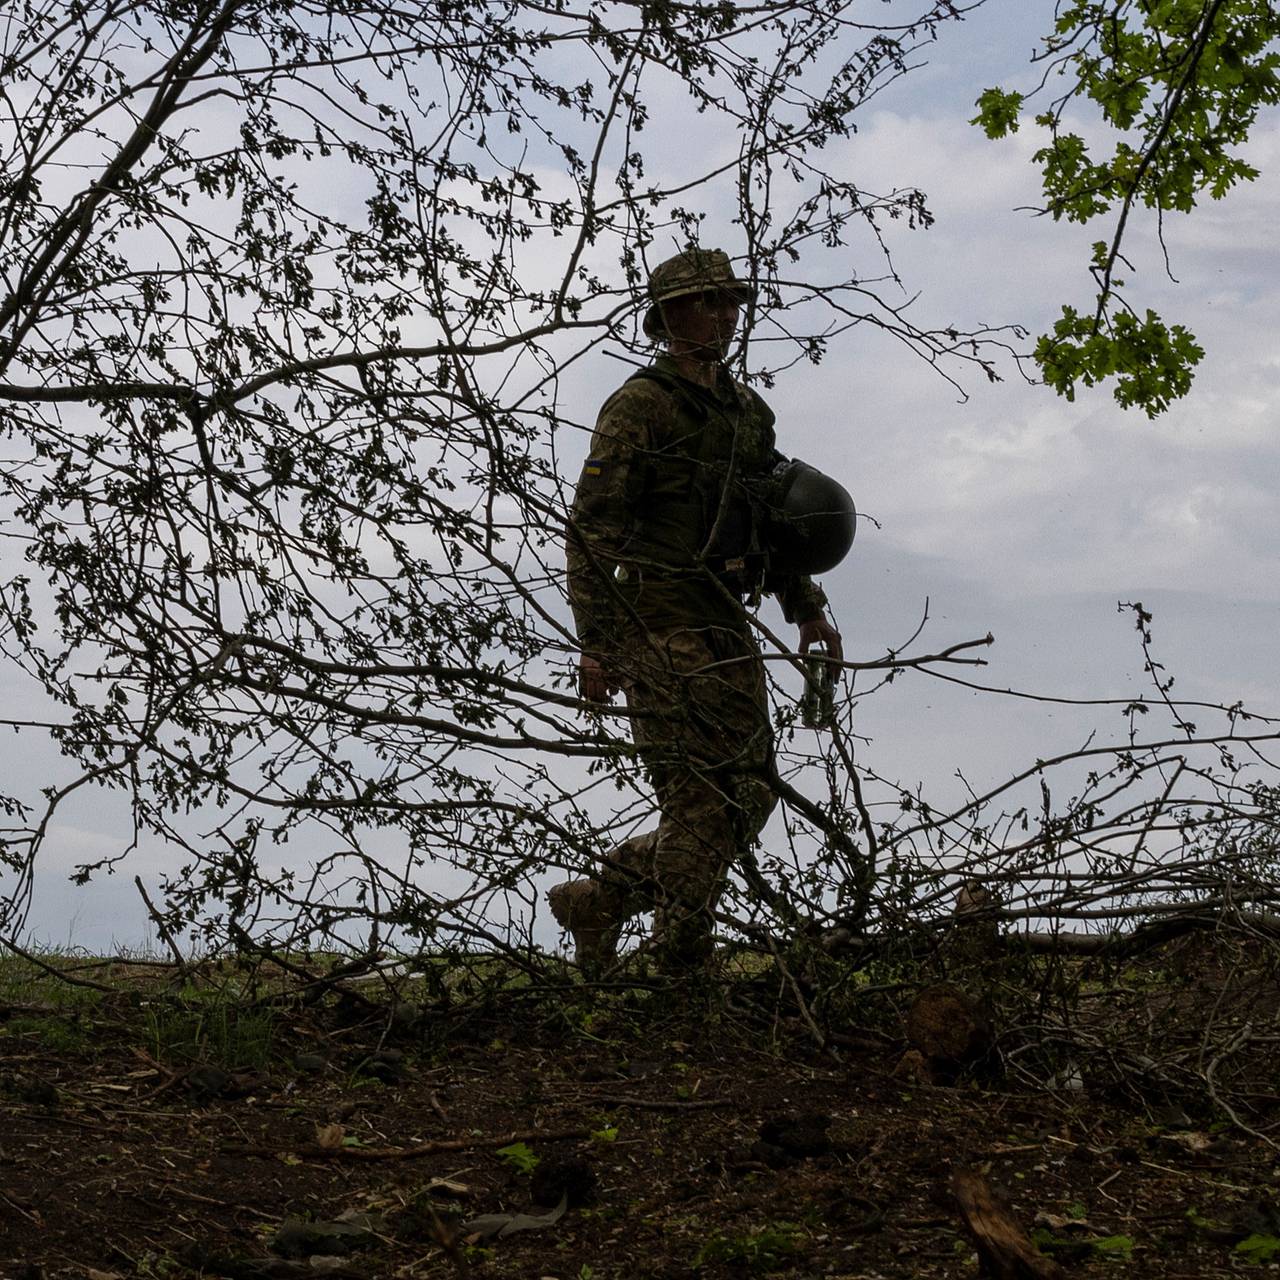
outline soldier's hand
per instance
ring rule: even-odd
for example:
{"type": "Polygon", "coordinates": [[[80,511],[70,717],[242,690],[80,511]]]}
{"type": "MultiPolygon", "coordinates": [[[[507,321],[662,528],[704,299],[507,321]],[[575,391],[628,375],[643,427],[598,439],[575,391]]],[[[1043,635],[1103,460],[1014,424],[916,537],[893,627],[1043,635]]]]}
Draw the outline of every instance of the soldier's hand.
{"type": "Polygon", "coordinates": [[[590,654],[583,653],[580,657],[579,674],[579,686],[581,694],[588,701],[602,704],[610,702],[613,694],[619,686],[599,660],[590,654]]]}
{"type": "Polygon", "coordinates": [[[843,661],[842,638],[836,627],[823,616],[813,620],[800,624],[798,649],[801,654],[807,653],[814,644],[821,644],[825,646],[830,657],[836,661],[843,661]]]}

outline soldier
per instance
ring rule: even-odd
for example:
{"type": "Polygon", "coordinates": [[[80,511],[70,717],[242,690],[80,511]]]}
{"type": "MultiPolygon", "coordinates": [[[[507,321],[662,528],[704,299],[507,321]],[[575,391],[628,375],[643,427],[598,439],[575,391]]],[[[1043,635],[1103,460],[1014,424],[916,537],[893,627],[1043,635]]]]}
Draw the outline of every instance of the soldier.
{"type": "Polygon", "coordinates": [[[605,704],[619,687],[626,695],[632,735],[657,795],[659,826],[609,851],[597,875],[557,885],[547,895],[554,917],[572,935],[579,964],[595,971],[612,960],[624,921],[652,906],[657,957],[670,969],[703,963],[711,951],[711,916],[730,863],[753,844],[777,800],[770,786],[772,737],[763,663],[744,608],[766,591],[776,595],[788,620],[799,625],[799,651],[820,643],[839,661],[842,637],[824,615],[826,596],[809,578],[774,566],[761,539],[754,485],[786,460],[774,449],[774,414],[757,393],[732,379],[725,364],[738,326],[740,306],[755,296],[754,285],[736,277],[727,253],[692,248],[659,265],[651,274],[644,332],[668,350],[618,388],[601,410],[577,488],[567,538],[568,587],[580,646],[581,696],[605,704]]]}

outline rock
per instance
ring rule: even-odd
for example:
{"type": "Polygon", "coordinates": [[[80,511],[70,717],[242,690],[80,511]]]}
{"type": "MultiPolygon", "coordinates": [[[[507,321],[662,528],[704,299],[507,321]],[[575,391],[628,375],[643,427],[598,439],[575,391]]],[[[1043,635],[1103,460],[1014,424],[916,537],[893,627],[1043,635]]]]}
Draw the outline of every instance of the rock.
{"type": "Polygon", "coordinates": [[[899,1060],[892,1071],[893,1077],[917,1084],[933,1085],[935,1080],[926,1058],[918,1049],[909,1049],[899,1060]]]}
{"type": "Polygon", "coordinates": [[[29,1104],[41,1107],[48,1111],[56,1110],[59,1104],[60,1096],[56,1087],[48,1081],[40,1078],[27,1078],[21,1082],[16,1092],[20,1100],[29,1104]]]}
{"type": "Polygon", "coordinates": [[[388,1085],[397,1084],[404,1080],[406,1073],[403,1051],[393,1048],[384,1048],[377,1051],[361,1065],[360,1070],[363,1074],[388,1085]]]}
{"type": "Polygon", "coordinates": [[[908,1040],[928,1061],[930,1066],[954,1069],[972,1065],[991,1051],[994,1046],[994,1032],[986,1005],[953,983],[939,983],[924,989],[916,997],[907,1013],[906,1026],[908,1040]]]}
{"type": "Polygon", "coordinates": [[[806,1158],[829,1153],[832,1146],[829,1132],[831,1116],[821,1113],[782,1113],[767,1118],[762,1124],[759,1133],[760,1141],[777,1147],[793,1158],[806,1158]]]}
{"type": "Polygon", "coordinates": [[[183,1085],[194,1102],[202,1104],[218,1099],[239,1099],[249,1095],[262,1087],[266,1078],[262,1072],[253,1069],[232,1073],[210,1064],[200,1064],[190,1069],[183,1078],[183,1085]]]}
{"type": "Polygon", "coordinates": [[[463,1223],[460,1228],[464,1240],[469,1244],[493,1238],[501,1239],[518,1232],[542,1230],[554,1225],[562,1218],[567,1209],[567,1198],[562,1196],[556,1207],[543,1215],[513,1214],[504,1213],[483,1215],[463,1223]]]}
{"type": "Polygon", "coordinates": [[[545,1207],[553,1207],[566,1197],[568,1206],[576,1208],[593,1204],[597,1198],[598,1181],[595,1173],[587,1163],[580,1158],[567,1157],[563,1158],[543,1158],[532,1173],[530,1192],[533,1203],[545,1207]]]}
{"type": "Polygon", "coordinates": [[[232,1077],[229,1073],[213,1065],[203,1064],[191,1068],[184,1077],[183,1084],[190,1097],[198,1103],[204,1103],[226,1096],[232,1087],[232,1077]]]}
{"type": "Polygon", "coordinates": [[[272,1240],[270,1247],[274,1252],[287,1259],[301,1259],[319,1255],[342,1255],[370,1244],[375,1239],[378,1220],[369,1215],[352,1213],[331,1221],[307,1221],[296,1218],[288,1218],[282,1223],[272,1240]]]}
{"type": "Polygon", "coordinates": [[[762,1163],[773,1169],[781,1169],[805,1159],[831,1152],[832,1144],[828,1132],[831,1117],[820,1113],[782,1113],[765,1119],[760,1128],[758,1138],[745,1152],[746,1161],[762,1163]]]}

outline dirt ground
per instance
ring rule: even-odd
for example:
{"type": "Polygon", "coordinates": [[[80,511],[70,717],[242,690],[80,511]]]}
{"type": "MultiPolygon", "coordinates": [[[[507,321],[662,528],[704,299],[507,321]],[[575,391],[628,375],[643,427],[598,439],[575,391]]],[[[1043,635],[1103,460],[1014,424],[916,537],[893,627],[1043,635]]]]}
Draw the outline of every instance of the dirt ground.
{"type": "Polygon", "coordinates": [[[123,1013],[106,1001],[89,1014],[15,1002],[0,1006],[0,1276],[5,1280],[72,1277],[517,1277],[577,1280],[752,1276],[877,1278],[978,1276],[979,1259],[946,1188],[956,1169],[982,1174],[1021,1226],[1072,1276],[1214,1277],[1280,1270],[1280,1162],[1270,1144],[1205,1116],[1165,1115],[1098,1102],[1082,1091],[1037,1095],[969,1081],[942,1088],[896,1074],[902,1044],[842,1046],[838,1061],[791,1027],[768,1034],[738,1021],[715,997],[667,995],[660,1001],[602,1004],[583,994],[562,1011],[520,1002],[476,1016],[346,1017],[316,1007],[277,1011],[259,1027],[263,1066],[242,1070],[166,1056],[166,1027],[135,996],[123,1013]]]}

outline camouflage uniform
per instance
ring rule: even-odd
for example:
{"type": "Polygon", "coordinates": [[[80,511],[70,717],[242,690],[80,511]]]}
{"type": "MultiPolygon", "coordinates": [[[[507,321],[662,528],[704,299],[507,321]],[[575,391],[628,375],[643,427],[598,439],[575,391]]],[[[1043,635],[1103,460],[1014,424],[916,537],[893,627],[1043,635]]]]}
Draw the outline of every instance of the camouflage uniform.
{"type": "Polygon", "coordinates": [[[625,919],[653,906],[656,936],[666,955],[679,962],[694,962],[710,950],[710,917],[729,864],[755,841],[776,800],[764,776],[772,761],[771,721],[760,653],[741,603],[762,587],[778,595],[788,620],[801,623],[821,616],[826,602],[821,589],[805,577],[764,575],[764,559],[753,538],[750,504],[741,481],[770,472],[781,458],[774,447],[773,413],[755,392],[731,379],[722,367],[714,390],[684,379],[671,357],[662,356],[615,391],[601,410],[576,492],[567,544],[568,588],[582,650],[599,658],[625,691],[635,743],[654,787],[661,815],[658,827],[609,851],[598,876],[557,886],[549,896],[554,915],[575,937],[581,961],[609,959],[625,919]]]}

